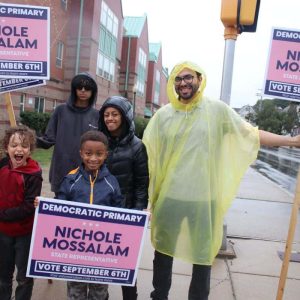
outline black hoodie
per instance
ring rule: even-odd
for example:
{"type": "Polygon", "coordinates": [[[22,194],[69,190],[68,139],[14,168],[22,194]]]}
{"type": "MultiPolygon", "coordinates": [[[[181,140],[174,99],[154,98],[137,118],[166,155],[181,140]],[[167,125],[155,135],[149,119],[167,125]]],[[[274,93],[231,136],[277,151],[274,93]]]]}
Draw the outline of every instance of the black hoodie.
{"type": "Polygon", "coordinates": [[[51,190],[56,193],[58,192],[62,179],[73,169],[79,166],[81,162],[81,159],[79,154],[80,142],[80,138],[82,134],[89,130],[97,130],[98,116],[98,111],[93,106],[97,98],[97,84],[88,73],[80,73],[74,77],[71,83],[71,94],[67,102],[67,103],[59,105],[52,114],[50,119],[44,136],[37,138],[38,142],[38,146],[46,149],[54,145],[54,149],[50,167],[49,178],[51,185],[51,190]],[[84,108],[78,107],[75,106],[76,94],[75,83],[79,76],[86,76],[92,83],[92,95],[88,107],[84,108]]]}
{"type": "Polygon", "coordinates": [[[148,160],[145,146],[139,138],[135,136],[134,132],[135,128],[133,118],[133,112],[131,104],[126,98],[119,96],[112,96],[105,101],[99,112],[99,130],[103,132],[108,137],[109,143],[109,154],[107,160],[107,166],[112,174],[116,177],[119,183],[122,193],[125,197],[126,204],[125,205],[127,208],[142,209],[146,208],[148,203],[148,186],[149,182],[148,165],[148,160]],[[119,138],[115,138],[111,137],[104,122],[104,112],[107,107],[113,107],[119,110],[122,116],[122,132],[119,138]]]}

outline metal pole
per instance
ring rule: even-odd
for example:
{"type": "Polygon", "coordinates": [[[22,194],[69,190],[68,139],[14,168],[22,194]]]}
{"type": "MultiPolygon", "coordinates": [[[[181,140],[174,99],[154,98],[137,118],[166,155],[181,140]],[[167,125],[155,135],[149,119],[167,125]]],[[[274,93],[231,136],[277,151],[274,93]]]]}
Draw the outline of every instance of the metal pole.
{"type": "Polygon", "coordinates": [[[263,97],[262,88],[261,90],[260,88],[258,93],[255,94],[260,97],[259,102],[259,111],[263,110],[262,109],[262,105],[263,97]]]}
{"type": "MultiPolygon", "coordinates": [[[[233,27],[225,27],[224,33],[225,43],[223,66],[221,89],[220,99],[229,105],[230,104],[231,90],[232,80],[233,68],[234,56],[235,46],[235,42],[237,38],[237,28],[233,27]]],[[[227,251],[227,224],[224,218],[223,227],[223,239],[222,241],[221,250],[227,251]]]]}
{"type": "Polygon", "coordinates": [[[134,91],[133,94],[133,117],[135,117],[136,102],[136,91],[134,91]]]}
{"type": "Polygon", "coordinates": [[[233,72],[234,54],[235,48],[235,44],[237,37],[238,31],[237,33],[237,28],[233,27],[225,27],[224,35],[225,41],[224,59],[223,64],[223,70],[222,77],[221,90],[220,99],[229,105],[230,103],[231,91],[233,72]]]}
{"type": "Polygon", "coordinates": [[[84,0],[81,0],[80,3],[80,8],[79,25],[78,30],[77,43],[76,58],[75,75],[78,74],[79,70],[80,51],[81,41],[82,24],[83,16],[83,12],[84,0]]]}
{"type": "Polygon", "coordinates": [[[222,81],[221,88],[221,92],[220,99],[229,105],[230,104],[231,92],[232,81],[233,71],[234,53],[235,49],[235,41],[233,40],[225,40],[225,48],[223,66],[222,81]]]}
{"type": "Polygon", "coordinates": [[[125,83],[125,90],[126,96],[128,99],[128,86],[129,70],[130,57],[131,45],[131,36],[128,37],[128,41],[127,58],[126,66],[125,83]]]}

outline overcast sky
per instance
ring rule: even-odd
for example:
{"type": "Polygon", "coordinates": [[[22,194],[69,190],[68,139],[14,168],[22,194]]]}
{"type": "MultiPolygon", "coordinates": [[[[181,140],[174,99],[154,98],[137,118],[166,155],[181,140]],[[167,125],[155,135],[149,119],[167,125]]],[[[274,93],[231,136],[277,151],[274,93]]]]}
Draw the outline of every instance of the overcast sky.
{"type": "MultiPolygon", "coordinates": [[[[124,16],[140,16],[147,15],[149,35],[149,42],[162,42],[162,49],[163,65],[171,71],[174,65],[183,60],[191,60],[203,68],[207,76],[207,87],[204,95],[219,99],[221,86],[224,50],[224,27],[220,20],[221,0],[145,0],[122,0],[123,12],[124,16]]],[[[258,94],[263,87],[265,73],[268,57],[271,32],[272,27],[294,29],[300,29],[300,0],[261,0],[257,31],[253,33],[243,33],[238,36],[235,46],[234,66],[230,106],[235,107],[241,107],[247,104],[254,105],[259,98],[258,94]]]]}

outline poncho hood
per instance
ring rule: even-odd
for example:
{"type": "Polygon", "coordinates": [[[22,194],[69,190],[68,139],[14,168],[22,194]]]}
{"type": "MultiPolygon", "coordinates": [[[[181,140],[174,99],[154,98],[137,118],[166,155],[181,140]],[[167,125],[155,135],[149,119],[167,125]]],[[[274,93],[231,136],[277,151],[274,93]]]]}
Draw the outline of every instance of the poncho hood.
{"type": "Polygon", "coordinates": [[[204,71],[197,65],[196,64],[189,61],[185,61],[175,65],[176,66],[172,69],[167,85],[167,93],[169,100],[173,107],[177,110],[190,111],[202,100],[203,96],[203,92],[206,86],[206,75],[204,71]],[[182,70],[186,68],[192,70],[201,74],[202,76],[202,80],[198,90],[193,97],[189,103],[187,104],[182,103],[178,98],[178,95],[175,90],[174,84],[175,78],[182,70]]]}

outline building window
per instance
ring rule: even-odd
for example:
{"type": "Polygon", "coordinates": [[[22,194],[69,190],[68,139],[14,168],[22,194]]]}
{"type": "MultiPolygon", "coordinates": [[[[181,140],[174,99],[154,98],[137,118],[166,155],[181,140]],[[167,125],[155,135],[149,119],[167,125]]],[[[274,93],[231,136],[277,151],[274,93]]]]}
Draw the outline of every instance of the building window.
{"type": "Polygon", "coordinates": [[[55,98],[53,101],[53,109],[54,111],[57,105],[57,100],[55,98]]]}
{"type": "Polygon", "coordinates": [[[118,29],[119,23],[118,19],[103,0],[102,5],[100,20],[99,46],[98,50],[97,69],[97,75],[101,76],[110,81],[114,81],[115,75],[115,65],[116,67],[115,60],[116,62],[117,45],[118,29]]]}
{"type": "Polygon", "coordinates": [[[68,0],[61,0],[61,6],[66,12],[67,8],[67,4],[68,0]]]}
{"type": "Polygon", "coordinates": [[[155,86],[154,98],[153,102],[158,105],[159,104],[159,100],[160,84],[160,73],[157,69],[156,71],[155,86]]]}
{"type": "Polygon", "coordinates": [[[35,97],[35,111],[41,113],[43,113],[45,108],[45,98],[43,97],[35,97]]]}
{"type": "Polygon", "coordinates": [[[25,104],[26,96],[23,92],[21,95],[20,102],[20,114],[25,111],[25,104]]]}
{"type": "Polygon", "coordinates": [[[141,96],[145,95],[144,94],[145,87],[146,73],[147,57],[145,52],[140,48],[139,49],[139,56],[138,63],[137,82],[137,93],[141,96]]]}
{"type": "Polygon", "coordinates": [[[56,59],[56,67],[61,68],[62,68],[63,54],[64,44],[60,41],[59,40],[57,44],[56,59]]]}

